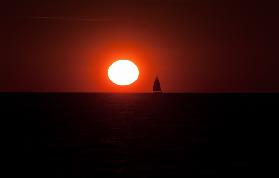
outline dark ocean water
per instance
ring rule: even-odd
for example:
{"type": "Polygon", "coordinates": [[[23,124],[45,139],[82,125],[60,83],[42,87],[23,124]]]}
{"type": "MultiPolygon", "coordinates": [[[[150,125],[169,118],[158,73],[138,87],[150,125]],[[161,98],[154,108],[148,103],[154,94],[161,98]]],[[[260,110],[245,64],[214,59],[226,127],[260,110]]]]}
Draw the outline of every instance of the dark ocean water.
{"type": "Polygon", "coordinates": [[[15,172],[25,177],[249,177],[257,174],[258,170],[252,166],[261,153],[256,148],[263,143],[260,137],[264,122],[276,117],[278,96],[274,94],[138,94],[79,94],[47,93],[43,94],[27,93],[0,93],[1,103],[1,112],[2,120],[9,120],[12,124],[6,137],[13,141],[13,151],[10,165],[15,172]]]}

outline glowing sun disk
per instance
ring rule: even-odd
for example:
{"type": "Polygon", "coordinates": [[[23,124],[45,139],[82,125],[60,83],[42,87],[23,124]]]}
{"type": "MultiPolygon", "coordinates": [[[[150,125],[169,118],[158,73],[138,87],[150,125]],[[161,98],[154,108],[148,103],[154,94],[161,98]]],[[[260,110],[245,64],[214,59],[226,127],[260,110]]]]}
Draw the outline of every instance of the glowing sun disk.
{"type": "Polygon", "coordinates": [[[129,85],[133,83],[138,79],[139,73],[138,67],[131,61],[129,60],[118,60],[111,64],[111,65],[108,70],[108,76],[110,80],[114,83],[118,85],[129,85]]]}

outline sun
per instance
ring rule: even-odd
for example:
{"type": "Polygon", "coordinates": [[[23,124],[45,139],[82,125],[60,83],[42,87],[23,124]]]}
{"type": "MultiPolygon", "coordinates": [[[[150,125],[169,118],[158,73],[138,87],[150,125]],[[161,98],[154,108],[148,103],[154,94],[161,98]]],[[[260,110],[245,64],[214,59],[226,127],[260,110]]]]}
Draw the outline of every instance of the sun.
{"type": "Polygon", "coordinates": [[[123,85],[121,86],[129,85],[133,83],[138,79],[139,75],[139,71],[137,66],[132,61],[128,60],[118,60],[114,62],[113,62],[108,69],[108,76],[110,80],[114,83],[118,85],[123,85]]]}

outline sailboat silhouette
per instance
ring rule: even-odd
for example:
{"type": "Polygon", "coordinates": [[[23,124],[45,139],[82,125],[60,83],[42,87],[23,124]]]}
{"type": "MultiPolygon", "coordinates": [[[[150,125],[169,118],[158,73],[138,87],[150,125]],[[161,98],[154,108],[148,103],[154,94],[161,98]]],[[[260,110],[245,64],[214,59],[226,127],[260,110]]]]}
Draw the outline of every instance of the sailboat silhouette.
{"type": "Polygon", "coordinates": [[[153,86],[153,93],[162,93],[160,82],[158,76],[156,76],[153,86]]]}

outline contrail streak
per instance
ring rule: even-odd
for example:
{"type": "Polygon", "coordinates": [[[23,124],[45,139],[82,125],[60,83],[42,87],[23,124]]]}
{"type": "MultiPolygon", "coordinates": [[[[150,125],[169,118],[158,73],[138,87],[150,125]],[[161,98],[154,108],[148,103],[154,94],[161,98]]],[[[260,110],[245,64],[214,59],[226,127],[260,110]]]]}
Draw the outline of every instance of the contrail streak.
{"type": "Polygon", "coordinates": [[[105,22],[112,21],[112,19],[98,18],[80,18],[64,17],[59,17],[43,16],[28,16],[23,18],[25,19],[42,20],[49,20],[66,21],[77,21],[94,22],[105,22]]]}

